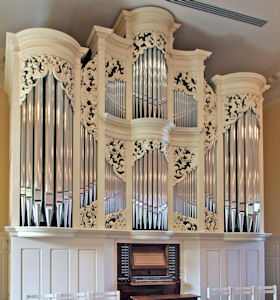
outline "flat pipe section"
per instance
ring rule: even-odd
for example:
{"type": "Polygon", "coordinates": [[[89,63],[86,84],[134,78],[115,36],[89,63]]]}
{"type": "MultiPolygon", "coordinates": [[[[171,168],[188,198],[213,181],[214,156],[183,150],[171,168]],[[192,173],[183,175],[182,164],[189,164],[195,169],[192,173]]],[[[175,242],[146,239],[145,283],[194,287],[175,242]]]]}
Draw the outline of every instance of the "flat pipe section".
{"type": "Polygon", "coordinates": [[[179,90],[175,90],[173,93],[173,99],[174,113],[173,117],[174,121],[174,124],[179,127],[196,127],[197,125],[197,103],[193,96],[187,94],[183,91],[179,90]]]}
{"type": "MultiPolygon", "coordinates": [[[[90,204],[97,199],[97,143],[92,134],[88,132],[81,123],[80,132],[80,176],[80,207],[85,207],[90,204]]],[[[72,175],[72,164],[71,167],[70,165],[72,175]]],[[[70,142],[72,143],[72,138],[70,142]]],[[[72,196],[71,199],[72,202],[72,196]]]]}
{"type": "Polygon", "coordinates": [[[106,160],[105,165],[105,195],[104,199],[105,205],[105,213],[106,215],[111,214],[117,212],[121,209],[125,209],[126,193],[126,186],[125,182],[114,173],[113,168],[106,160]]]}
{"type": "Polygon", "coordinates": [[[41,224],[49,226],[71,226],[71,218],[68,216],[72,214],[72,152],[73,144],[72,140],[73,126],[73,113],[70,101],[66,95],[60,82],[55,79],[51,72],[44,78],[39,80],[37,84],[27,96],[21,107],[21,161],[20,180],[21,188],[20,192],[21,210],[21,225],[30,225],[40,226],[41,224]]]}
{"type": "Polygon", "coordinates": [[[250,232],[259,232],[260,223],[260,207],[259,172],[259,127],[255,113],[251,109],[240,115],[237,121],[231,125],[229,129],[224,134],[224,165],[225,205],[225,231],[235,231],[236,229],[241,232],[245,231],[250,232]]]}
{"type": "Polygon", "coordinates": [[[163,153],[157,150],[148,150],[142,157],[134,162],[133,169],[133,195],[132,199],[133,217],[133,229],[146,230],[167,230],[167,162],[163,153]]]}
{"type": "Polygon", "coordinates": [[[116,117],[121,118],[126,118],[126,113],[125,106],[126,108],[125,89],[126,84],[125,82],[121,80],[115,79],[114,81],[110,81],[106,84],[105,99],[105,111],[116,117]]]}
{"type": "Polygon", "coordinates": [[[145,50],[143,54],[139,55],[138,59],[134,62],[132,70],[132,78],[133,118],[161,118],[166,119],[167,115],[167,68],[165,58],[162,52],[158,48],[154,47],[145,50]]]}
{"type": "Polygon", "coordinates": [[[175,185],[174,188],[174,204],[173,208],[174,212],[177,212],[187,217],[193,218],[197,218],[197,167],[190,172],[188,172],[183,180],[175,185]]]}

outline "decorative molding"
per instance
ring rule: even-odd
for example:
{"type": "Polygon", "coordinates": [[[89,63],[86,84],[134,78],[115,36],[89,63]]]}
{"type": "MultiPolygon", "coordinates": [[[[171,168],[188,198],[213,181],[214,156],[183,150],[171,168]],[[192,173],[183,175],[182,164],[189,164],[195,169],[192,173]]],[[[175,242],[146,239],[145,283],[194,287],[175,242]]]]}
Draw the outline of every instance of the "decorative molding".
{"type": "Polygon", "coordinates": [[[105,154],[106,160],[113,168],[114,173],[120,178],[124,180],[125,180],[125,142],[110,137],[106,137],[106,152],[105,154]]]}
{"type": "Polygon", "coordinates": [[[174,74],[174,80],[173,84],[174,90],[181,90],[185,92],[186,94],[195,96],[194,95],[197,93],[197,81],[193,75],[187,72],[183,73],[184,72],[176,72],[178,73],[174,74]]]}
{"type": "Polygon", "coordinates": [[[165,38],[162,34],[155,31],[151,32],[140,32],[133,36],[133,56],[134,62],[138,58],[140,54],[143,54],[146,49],[156,47],[161,50],[164,55],[166,55],[167,51],[167,42],[165,38]]]}
{"type": "Polygon", "coordinates": [[[97,73],[98,59],[96,55],[92,60],[90,60],[82,70],[81,75],[81,121],[85,128],[97,138],[97,73]]]}
{"type": "Polygon", "coordinates": [[[113,81],[117,79],[120,80],[125,81],[125,71],[123,66],[123,62],[119,59],[113,57],[107,56],[106,58],[105,71],[106,83],[109,81],[113,81]]]}
{"type": "Polygon", "coordinates": [[[80,208],[80,226],[83,228],[93,228],[97,226],[97,201],[93,201],[90,205],[88,205],[85,207],[80,208]]]}
{"type": "Polygon", "coordinates": [[[240,116],[245,112],[251,109],[255,112],[257,119],[257,121],[259,121],[259,117],[261,112],[263,99],[255,94],[251,93],[246,93],[242,94],[236,94],[231,96],[227,96],[223,98],[223,107],[224,105],[223,114],[224,112],[223,121],[223,127],[225,132],[229,128],[231,124],[235,123],[240,116]]]}
{"type": "Polygon", "coordinates": [[[205,208],[205,226],[205,230],[208,232],[216,232],[218,229],[218,219],[217,214],[216,214],[208,209],[209,208],[205,208]]]}
{"type": "Polygon", "coordinates": [[[166,160],[168,160],[167,153],[167,144],[161,141],[157,140],[137,140],[134,142],[133,161],[133,162],[142,157],[147,151],[148,150],[158,150],[164,153],[166,160]]]}
{"type": "Polygon", "coordinates": [[[33,56],[24,57],[20,62],[20,71],[21,75],[20,90],[20,98],[21,102],[24,101],[26,96],[31,90],[37,84],[40,79],[44,77],[50,72],[52,72],[54,76],[58,81],[62,82],[62,86],[71,102],[73,99],[73,87],[74,83],[73,74],[73,69],[72,65],[68,62],[59,57],[55,56],[39,55],[38,56],[32,55],[33,56]]]}
{"type": "Polygon", "coordinates": [[[217,116],[216,95],[210,85],[205,82],[205,87],[204,91],[205,95],[204,114],[204,149],[206,153],[213,145],[217,140],[217,116]]]}
{"type": "Polygon", "coordinates": [[[187,217],[183,215],[178,212],[174,212],[174,216],[173,217],[174,221],[173,226],[173,230],[176,232],[195,231],[199,230],[198,229],[198,226],[195,219],[188,217],[187,217]]]}
{"type": "Polygon", "coordinates": [[[117,230],[126,230],[126,219],[127,217],[126,210],[120,209],[118,212],[112,213],[105,216],[105,227],[106,229],[117,230]]]}
{"type": "Polygon", "coordinates": [[[178,183],[182,181],[183,181],[186,176],[186,173],[190,173],[193,169],[197,167],[198,162],[197,161],[197,157],[196,153],[192,151],[189,147],[175,147],[174,150],[173,154],[174,160],[174,174],[173,178],[174,180],[174,184],[178,183]]]}

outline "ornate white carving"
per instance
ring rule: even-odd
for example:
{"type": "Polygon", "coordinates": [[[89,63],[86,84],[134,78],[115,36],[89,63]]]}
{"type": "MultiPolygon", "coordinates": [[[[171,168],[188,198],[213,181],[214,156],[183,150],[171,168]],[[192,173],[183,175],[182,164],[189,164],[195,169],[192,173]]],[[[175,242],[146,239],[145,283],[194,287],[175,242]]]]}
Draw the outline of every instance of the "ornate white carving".
{"type": "Polygon", "coordinates": [[[97,201],[93,201],[90,205],[88,205],[85,207],[80,208],[80,226],[83,228],[92,228],[96,227],[97,223],[97,201]]]}
{"type": "Polygon", "coordinates": [[[230,126],[230,125],[234,123],[242,114],[250,109],[251,109],[255,112],[258,122],[262,107],[262,101],[261,97],[257,96],[256,94],[250,93],[244,93],[242,94],[236,94],[231,96],[227,96],[223,98],[223,112],[224,114],[223,119],[224,125],[223,123],[224,131],[226,131],[230,126]]]}
{"type": "Polygon", "coordinates": [[[197,167],[197,157],[196,153],[192,151],[189,147],[176,147],[174,150],[174,184],[180,182],[185,179],[186,173],[191,173],[193,169],[197,167]]]}
{"type": "Polygon", "coordinates": [[[198,229],[197,220],[189,217],[187,217],[177,212],[174,212],[173,219],[174,220],[173,225],[173,230],[177,232],[193,231],[197,231],[198,229]]]}
{"type": "Polygon", "coordinates": [[[71,64],[65,60],[61,58],[56,56],[38,55],[32,55],[21,59],[20,64],[21,79],[20,86],[20,100],[24,101],[26,96],[31,90],[38,82],[38,80],[46,76],[50,72],[52,72],[54,76],[58,81],[62,82],[62,86],[70,100],[73,101],[73,69],[71,64]]]}
{"type": "Polygon", "coordinates": [[[92,61],[91,59],[82,70],[81,75],[81,121],[85,128],[96,137],[97,135],[97,95],[97,56],[95,56],[92,61]]]}
{"type": "Polygon", "coordinates": [[[193,75],[187,72],[184,73],[180,72],[176,72],[178,73],[174,74],[174,82],[173,84],[174,90],[181,90],[185,92],[186,94],[195,96],[194,95],[197,93],[197,81],[193,75]]]}
{"type": "Polygon", "coordinates": [[[157,140],[138,140],[134,142],[133,161],[133,162],[140,158],[145,154],[147,150],[158,150],[164,153],[166,160],[168,160],[167,155],[167,144],[161,141],[157,140]]]}
{"type": "Polygon", "coordinates": [[[126,230],[126,219],[127,217],[126,210],[120,209],[118,212],[112,213],[105,216],[105,227],[106,229],[117,230],[126,230]]]}
{"type": "Polygon", "coordinates": [[[133,38],[133,55],[134,61],[138,58],[140,54],[143,54],[146,49],[156,47],[162,51],[164,55],[167,53],[167,43],[165,37],[160,33],[154,31],[152,32],[140,32],[136,34],[133,38]]]}
{"type": "Polygon", "coordinates": [[[124,81],[125,81],[125,74],[124,70],[123,63],[122,61],[118,59],[113,57],[107,56],[106,59],[105,69],[106,83],[109,81],[115,81],[113,80],[118,79],[124,81]]]}
{"type": "Polygon", "coordinates": [[[210,85],[205,82],[205,91],[204,89],[205,94],[204,115],[204,146],[205,152],[209,150],[217,140],[217,113],[216,108],[217,110],[216,101],[216,95],[210,85]]]}
{"type": "Polygon", "coordinates": [[[205,230],[208,232],[214,232],[218,230],[218,219],[217,214],[216,214],[212,212],[207,208],[205,208],[205,230]]]}
{"type": "Polygon", "coordinates": [[[125,145],[124,141],[121,141],[110,137],[106,137],[106,152],[105,154],[106,160],[113,168],[115,174],[120,178],[124,180],[125,180],[125,145]]]}

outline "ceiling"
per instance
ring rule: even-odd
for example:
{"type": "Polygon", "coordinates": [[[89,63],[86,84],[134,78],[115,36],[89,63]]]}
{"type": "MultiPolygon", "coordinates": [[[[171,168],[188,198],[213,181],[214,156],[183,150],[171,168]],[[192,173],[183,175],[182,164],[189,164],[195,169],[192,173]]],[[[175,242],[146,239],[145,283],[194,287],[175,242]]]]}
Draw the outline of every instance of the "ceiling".
{"type": "Polygon", "coordinates": [[[270,78],[270,82],[274,85],[278,81],[280,66],[280,36],[279,32],[280,24],[280,0],[274,0],[199,0],[210,4],[269,21],[264,27],[257,27],[174,4],[164,0],[41,0],[0,0],[0,48],[5,48],[5,32],[17,32],[24,29],[34,27],[50,27],[64,32],[75,38],[83,47],[94,24],[111,28],[122,9],[132,9],[142,6],[159,6],[167,9],[174,15],[176,22],[181,23],[181,27],[175,34],[174,46],[178,49],[192,50],[197,48],[212,51],[212,56],[206,61],[206,77],[209,78],[216,74],[223,74],[240,71],[247,71],[258,72],[270,78]]]}

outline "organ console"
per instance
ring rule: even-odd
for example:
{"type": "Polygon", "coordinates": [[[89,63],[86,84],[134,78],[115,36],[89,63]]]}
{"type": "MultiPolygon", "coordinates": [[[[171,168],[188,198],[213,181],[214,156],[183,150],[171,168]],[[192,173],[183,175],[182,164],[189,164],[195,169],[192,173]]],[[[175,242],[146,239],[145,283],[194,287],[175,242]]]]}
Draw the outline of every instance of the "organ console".
{"type": "Polygon", "coordinates": [[[180,259],[179,254],[179,244],[129,244],[119,243],[117,247],[117,251],[118,269],[117,273],[118,279],[118,289],[121,293],[121,299],[125,300],[132,296],[158,294],[156,295],[171,294],[180,294],[180,272],[179,263],[180,259]]]}

